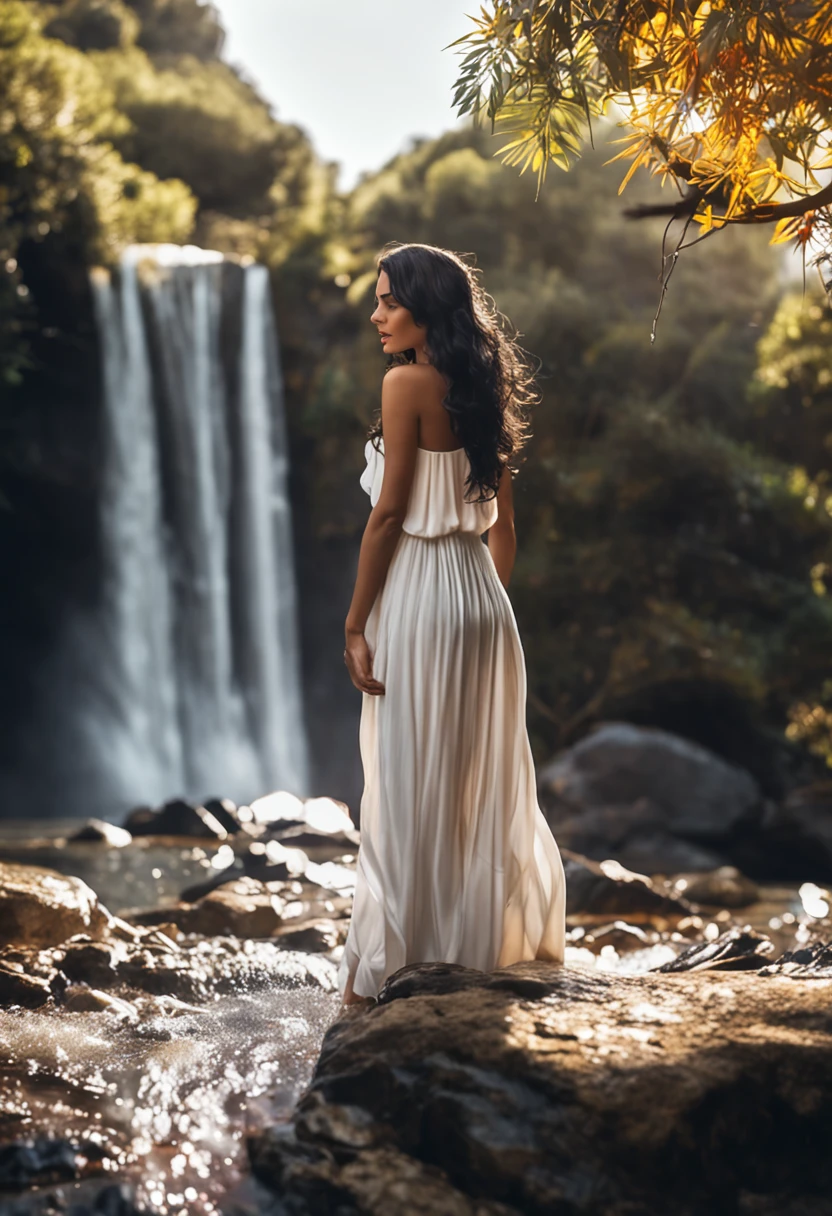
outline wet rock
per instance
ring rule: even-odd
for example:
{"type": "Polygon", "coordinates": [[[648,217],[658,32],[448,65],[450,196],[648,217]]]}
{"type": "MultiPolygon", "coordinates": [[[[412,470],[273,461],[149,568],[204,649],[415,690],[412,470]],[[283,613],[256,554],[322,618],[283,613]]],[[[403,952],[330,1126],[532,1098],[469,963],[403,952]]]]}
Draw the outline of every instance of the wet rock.
{"type": "Polygon", "coordinates": [[[138,1021],[138,1013],[135,1007],[127,1001],[100,990],[86,987],[78,987],[69,991],[65,996],[62,1002],[63,1009],[69,1012],[105,1012],[116,1017],[120,1020],[132,1023],[138,1021]]]}
{"type": "Polygon", "coordinates": [[[251,804],[251,810],[256,822],[266,827],[268,832],[281,831],[290,827],[305,825],[316,830],[330,834],[340,832],[350,833],[355,830],[347,805],[341,801],[327,797],[310,798],[303,800],[286,791],[278,791],[260,798],[251,804]]]}
{"type": "Polygon", "coordinates": [[[673,891],[693,903],[725,908],[741,908],[746,907],[758,901],[760,897],[758,887],[743,875],[734,867],[726,866],[707,873],[699,874],[678,875],[673,881],[673,891]]]}
{"type": "Polygon", "coordinates": [[[685,950],[673,960],[656,969],[657,972],[674,973],[705,970],[710,971],[738,971],[761,970],[776,949],[770,939],[747,926],[742,927],[735,926],[713,940],[695,944],[685,950]]]}
{"type": "Polygon", "coordinates": [[[236,937],[185,937],[178,943],[156,929],[140,929],[137,941],[109,940],[101,943],[79,938],[47,951],[30,948],[0,951],[0,964],[14,964],[14,972],[46,981],[59,1004],[68,984],[83,985],[133,1001],[137,994],[171,997],[197,1003],[212,1000],[214,995],[285,987],[316,987],[330,993],[337,987],[333,962],[319,955],[307,955],[276,941],[241,940],[236,937]]]}
{"type": "Polygon", "coordinates": [[[304,875],[309,865],[309,857],[300,848],[288,848],[276,840],[254,841],[244,852],[237,854],[228,866],[198,883],[190,885],[182,891],[180,897],[183,902],[195,903],[219,888],[244,878],[267,884],[291,881],[304,875]]]}
{"type": "Polygon", "coordinates": [[[275,840],[253,842],[242,857],[244,871],[247,876],[266,882],[283,881],[300,878],[307,871],[309,863],[308,856],[299,848],[289,848],[275,840]]]}
{"type": "Polygon", "coordinates": [[[180,902],[186,904],[194,904],[222,886],[246,877],[244,864],[242,856],[235,856],[234,860],[224,869],[215,871],[210,876],[199,882],[191,884],[180,892],[180,902]]]}
{"type": "Polygon", "coordinates": [[[87,1182],[72,1182],[71,1198],[67,1197],[64,1187],[59,1185],[50,1190],[34,1192],[16,1199],[0,1203],[0,1216],[55,1216],[66,1212],[66,1216],[154,1216],[148,1208],[137,1206],[133,1189],[127,1184],[113,1184],[102,1186],[99,1181],[88,1180],[87,1182]]]}
{"type": "Polygon", "coordinates": [[[689,915],[693,909],[685,900],[658,889],[648,877],[630,872],[617,861],[607,860],[598,863],[565,850],[561,850],[566,880],[567,916],[596,916],[605,918],[617,914],[630,920],[670,923],[689,915]]]}
{"type": "Polygon", "coordinates": [[[249,808],[242,808],[242,816],[240,810],[230,798],[209,798],[204,801],[203,806],[231,836],[254,829],[254,818],[249,808]]]}
{"type": "Polygon", "coordinates": [[[763,976],[783,975],[798,979],[832,979],[832,943],[816,942],[785,953],[761,969],[759,974],[763,976]]]}
{"type": "Polygon", "coordinates": [[[104,933],[111,919],[107,910],[100,906],[94,891],[78,878],[64,876],[52,870],[0,861],[0,947],[10,944],[38,946],[50,946],[64,941],[78,932],[104,933]]]}
{"type": "Polygon", "coordinates": [[[346,853],[357,851],[360,841],[359,834],[356,830],[327,832],[304,825],[296,825],[273,834],[272,838],[285,846],[303,850],[319,859],[333,858],[346,853]]]}
{"type": "Polygon", "coordinates": [[[0,1007],[20,1006],[29,1009],[39,1008],[53,1000],[53,993],[48,977],[27,974],[20,965],[0,960],[0,1007]]]}
{"type": "Polygon", "coordinates": [[[30,1140],[18,1141],[0,1147],[0,1189],[19,1188],[36,1184],[42,1185],[75,1179],[87,1161],[101,1159],[101,1150],[97,1145],[85,1142],[81,1145],[72,1144],[66,1140],[46,1137],[38,1137],[30,1140]]]}
{"type": "Polygon", "coordinates": [[[181,799],[175,799],[166,803],[156,811],[141,807],[130,813],[123,826],[135,836],[161,835],[191,837],[204,839],[225,840],[229,834],[215,816],[203,806],[191,804],[181,799]]]}
{"type": "Polygon", "coordinates": [[[131,914],[132,923],[143,925],[165,922],[175,924],[181,932],[213,936],[233,935],[245,938],[268,938],[279,928],[282,922],[286,901],[279,890],[259,880],[245,876],[227,881],[194,902],[131,914]]]}
{"type": "Polygon", "coordinates": [[[89,819],[79,830],[67,839],[71,842],[79,842],[102,843],[115,848],[121,848],[130,845],[132,841],[132,834],[124,828],[99,819],[89,819]]]}
{"type": "Polygon", "coordinates": [[[533,962],[487,974],[437,964],[406,969],[390,980],[376,1009],[335,1023],[325,1039],[316,1074],[288,1124],[275,1127],[249,1142],[256,1177],[273,1187],[292,1216],[308,1214],[418,1212],[586,1216],[699,1216],[716,1211],[746,1213],[745,1196],[780,1202],[782,1211],[801,1212],[798,1202],[828,1195],[832,1169],[827,1147],[832,1115],[832,1009],[824,986],[741,974],[623,977],[533,962]]]}
{"type": "Polygon", "coordinates": [[[199,938],[182,944],[175,951],[151,944],[135,945],[121,942],[112,970],[105,973],[102,982],[93,985],[105,989],[116,988],[123,996],[138,991],[157,996],[172,996],[184,1001],[200,1003],[212,999],[214,995],[287,986],[312,986],[330,992],[337,988],[335,967],[321,956],[308,955],[285,949],[270,941],[241,941],[235,937],[199,938]]]}
{"type": "Polygon", "coordinates": [[[312,921],[307,921],[297,925],[290,921],[275,934],[275,940],[286,948],[311,953],[321,953],[330,951],[344,944],[347,934],[348,920],[319,919],[312,921]]]}
{"type": "Polygon", "coordinates": [[[118,964],[127,957],[127,950],[124,943],[94,941],[84,937],[67,943],[60,963],[61,969],[72,983],[84,983],[94,987],[106,987],[115,982],[118,964]]]}
{"type": "Polygon", "coordinates": [[[592,928],[591,932],[584,933],[576,940],[580,946],[590,949],[594,953],[598,953],[606,946],[611,946],[619,953],[642,949],[656,942],[660,936],[655,932],[648,932],[636,925],[618,920],[610,924],[604,924],[592,928]]]}
{"type": "Polygon", "coordinates": [[[141,805],[129,812],[122,826],[133,835],[147,835],[152,833],[144,829],[153,823],[158,812],[149,806],[141,805]]]}

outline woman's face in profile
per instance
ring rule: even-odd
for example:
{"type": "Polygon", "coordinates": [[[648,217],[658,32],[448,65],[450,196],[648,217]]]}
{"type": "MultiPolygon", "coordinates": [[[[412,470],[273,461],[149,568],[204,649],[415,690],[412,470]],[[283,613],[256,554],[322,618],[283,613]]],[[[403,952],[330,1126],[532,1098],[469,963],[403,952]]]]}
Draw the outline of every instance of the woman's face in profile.
{"type": "Polygon", "coordinates": [[[401,353],[410,349],[421,347],[425,341],[425,327],[416,324],[410,311],[398,302],[392,294],[387,271],[381,270],[376,286],[375,309],[370,318],[371,323],[375,325],[380,336],[383,350],[388,354],[401,353]]]}

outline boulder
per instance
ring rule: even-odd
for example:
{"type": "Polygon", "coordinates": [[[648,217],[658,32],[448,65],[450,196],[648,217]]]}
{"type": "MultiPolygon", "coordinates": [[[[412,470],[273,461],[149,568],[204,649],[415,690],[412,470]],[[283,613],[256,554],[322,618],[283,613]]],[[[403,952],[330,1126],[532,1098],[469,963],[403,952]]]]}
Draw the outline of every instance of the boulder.
{"type": "Polygon", "coordinates": [[[60,1190],[45,1193],[39,1191],[0,1203],[0,1216],[55,1216],[59,1213],[65,1213],[69,1216],[156,1216],[151,1210],[137,1202],[134,1188],[127,1183],[101,1185],[91,1179],[83,1183],[74,1183],[71,1201],[68,1206],[60,1190]],[[83,1198],[79,1188],[83,1188],[83,1198]]]}
{"type": "Polygon", "coordinates": [[[313,1081],[287,1123],[251,1138],[249,1154],[257,1179],[274,1189],[279,1207],[298,1216],[359,1212],[371,1216],[399,1212],[475,1216],[702,1216],[706,1213],[819,1213],[832,1185],[832,1160],[827,1150],[832,1121],[832,1012],[828,984],[740,973],[626,977],[531,962],[488,974],[438,964],[407,968],[386,984],[374,1009],[336,1022],[327,1034],[313,1081]]]}
{"type": "Polygon", "coordinates": [[[131,914],[133,924],[150,925],[164,922],[174,924],[183,932],[212,936],[234,935],[245,938],[268,938],[281,924],[286,901],[277,888],[257,879],[244,876],[228,880],[194,901],[131,914]]]}
{"type": "Polygon", "coordinates": [[[304,850],[320,860],[356,852],[360,841],[359,833],[353,829],[327,832],[303,824],[286,828],[270,834],[273,839],[286,846],[304,850]]]}
{"type": "Polygon", "coordinates": [[[270,884],[294,880],[302,876],[309,866],[309,857],[299,848],[287,847],[275,839],[253,841],[248,848],[236,855],[228,866],[198,883],[190,885],[181,892],[181,901],[194,903],[219,888],[244,878],[270,884]]]}
{"type": "Polygon", "coordinates": [[[832,944],[823,942],[815,942],[785,953],[761,969],[760,974],[764,976],[781,975],[799,979],[823,979],[832,980],[832,944]]]}
{"type": "Polygon", "coordinates": [[[80,829],[67,839],[72,843],[78,842],[101,843],[116,848],[121,848],[130,845],[132,841],[132,834],[125,829],[103,820],[93,818],[88,820],[80,829]]]}
{"type": "Polygon", "coordinates": [[[0,1189],[18,1188],[35,1184],[41,1185],[75,1179],[81,1172],[81,1162],[85,1163],[92,1158],[100,1160],[102,1153],[99,1146],[86,1142],[82,1145],[74,1144],[66,1140],[44,1136],[0,1146],[0,1189]]]}
{"type": "Polygon", "coordinates": [[[203,806],[231,836],[252,830],[254,826],[254,818],[250,808],[238,808],[230,798],[209,798],[204,801],[203,806]]]}
{"type": "Polygon", "coordinates": [[[675,834],[694,839],[717,840],[731,834],[743,822],[754,821],[762,803],[759,788],[751,775],[696,744],[661,730],[614,722],[600,725],[581,741],[541,770],[538,778],[541,792],[574,807],[630,805],[643,798],[656,807],[675,834]]]}
{"type": "Polygon", "coordinates": [[[610,946],[619,954],[641,949],[656,944],[659,939],[659,934],[652,930],[646,930],[637,925],[631,924],[621,920],[617,920],[611,923],[602,924],[592,928],[590,932],[581,932],[581,936],[575,939],[581,947],[588,949],[597,955],[605,947],[610,946]]]}
{"type": "Polygon", "coordinates": [[[343,945],[346,939],[348,924],[347,919],[333,920],[326,917],[314,920],[298,923],[291,921],[281,927],[274,937],[277,942],[287,949],[302,951],[308,953],[324,953],[343,945]]]}
{"type": "Polygon", "coordinates": [[[216,817],[203,806],[191,804],[182,799],[172,799],[155,811],[142,806],[130,813],[123,826],[134,836],[160,835],[193,837],[202,839],[225,840],[229,834],[216,817]]]}
{"type": "Polygon", "coordinates": [[[134,1023],[138,1021],[138,1011],[131,1003],[106,992],[84,986],[79,986],[67,991],[62,1002],[62,1008],[69,1012],[105,1012],[115,1017],[120,1021],[134,1023]]]}
{"type": "Polygon", "coordinates": [[[49,976],[31,976],[18,964],[11,964],[0,958],[0,1007],[9,1007],[18,1006],[30,1009],[39,1008],[50,1002],[54,998],[49,976]]]}
{"type": "Polygon", "coordinates": [[[702,873],[676,875],[673,884],[673,892],[694,903],[723,908],[744,908],[758,901],[760,897],[758,887],[733,866],[724,866],[710,872],[702,873]]]}
{"type": "Polygon", "coordinates": [[[43,947],[59,944],[78,932],[106,933],[111,919],[106,909],[99,905],[95,892],[80,879],[63,875],[49,869],[0,861],[0,947],[11,944],[43,947]]]}
{"type": "Polygon", "coordinates": [[[774,953],[774,944],[766,935],[758,933],[749,926],[734,926],[711,941],[696,943],[683,951],[673,960],[658,967],[656,971],[664,973],[677,973],[703,970],[712,971],[745,971],[762,969],[774,953]]]}
{"type": "Polygon", "coordinates": [[[692,908],[686,900],[658,889],[648,877],[629,871],[617,861],[609,859],[599,863],[565,850],[561,850],[566,882],[566,913],[571,917],[609,919],[611,915],[624,917],[632,922],[671,923],[691,914],[692,908]]]}

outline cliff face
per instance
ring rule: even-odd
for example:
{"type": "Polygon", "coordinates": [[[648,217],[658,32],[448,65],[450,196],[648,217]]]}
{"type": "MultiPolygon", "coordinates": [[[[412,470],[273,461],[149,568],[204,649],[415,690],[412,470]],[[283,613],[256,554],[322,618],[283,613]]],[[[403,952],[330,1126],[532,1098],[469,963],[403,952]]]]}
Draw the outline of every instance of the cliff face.
{"type": "Polygon", "coordinates": [[[374,1011],[337,1022],[326,1037],[315,1077],[289,1125],[275,1128],[252,1143],[251,1155],[256,1175],[276,1188],[292,1213],[414,1212],[500,1216],[516,1213],[601,1214],[613,1216],[703,1216],[707,1213],[804,1214],[827,1212],[832,1162],[826,1149],[832,1125],[832,976],[810,980],[739,973],[618,977],[541,963],[520,965],[489,975],[435,964],[406,969],[391,980],[374,1011]]]}

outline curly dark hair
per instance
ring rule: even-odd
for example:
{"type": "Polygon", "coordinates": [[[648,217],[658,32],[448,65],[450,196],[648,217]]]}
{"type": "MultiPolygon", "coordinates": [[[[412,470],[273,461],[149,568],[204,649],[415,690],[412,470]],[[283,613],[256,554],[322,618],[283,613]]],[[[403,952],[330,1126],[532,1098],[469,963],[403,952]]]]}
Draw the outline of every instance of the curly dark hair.
{"type": "MultiPolygon", "coordinates": [[[[452,430],[465,448],[472,468],[466,483],[466,496],[476,488],[479,497],[471,501],[488,501],[496,495],[502,470],[518,454],[530,435],[526,410],[538,400],[525,352],[504,328],[505,318],[497,311],[494,302],[478,282],[479,269],[469,266],[460,254],[427,244],[390,242],[376,258],[377,268],[386,271],[394,298],[411,312],[415,322],[427,326],[426,347],[432,364],[447,378],[451,387],[442,402],[450,416],[452,430]]],[[[382,432],[380,409],[367,434],[378,450],[382,432]]],[[[391,356],[391,366],[416,361],[413,349],[391,356]]]]}

